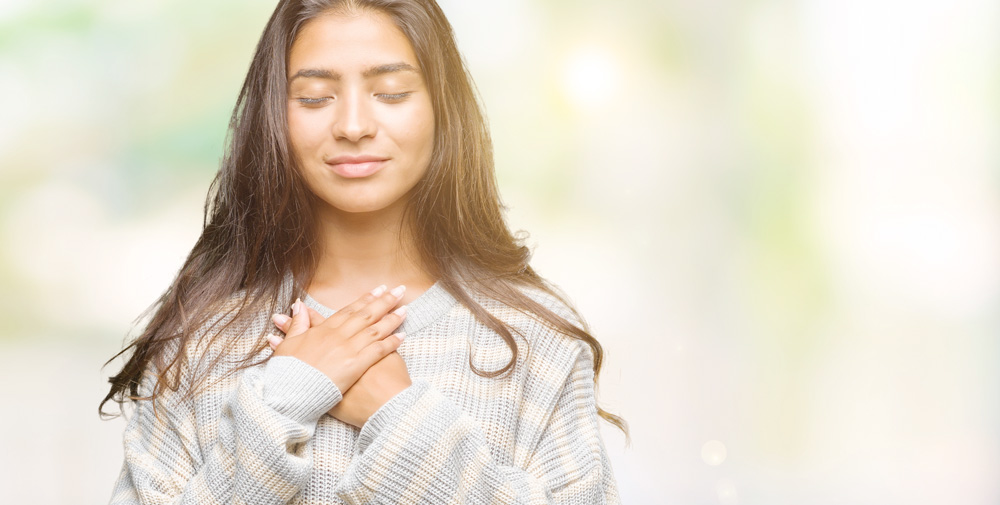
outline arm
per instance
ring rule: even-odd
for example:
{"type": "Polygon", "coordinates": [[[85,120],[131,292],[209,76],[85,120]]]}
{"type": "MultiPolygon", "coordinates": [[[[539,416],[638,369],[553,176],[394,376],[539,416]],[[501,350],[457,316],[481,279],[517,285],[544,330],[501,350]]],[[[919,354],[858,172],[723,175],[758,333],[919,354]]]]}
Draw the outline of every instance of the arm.
{"type": "MultiPolygon", "coordinates": [[[[176,398],[178,393],[167,390],[156,400],[156,411],[150,401],[138,401],[126,428],[124,438],[125,462],[111,500],[113,504],[230,503],[240,500],[256,503],[278,504],[285,503],[300,490],[308,479],[312,465],[309,444],[319,417],[340,400],[342,394],[325,375],[295,358],[274,357],[266,365],[246,370],[235,389],[221,405],[217,440],[203,455],[199,447],[195,416],[190,402],[176,398]]],[[[143,394],[148,394],[153,380],[144,381],[143,394]]]]}
{"type": "MultiPolygon", "coordinates": [[[[216,503],[243,502],[269,504],[287,503],[306,483],[311,473],[310,444],[318,419],[341,400],[344,392],[372,365],[396,349],[401,341],[387,334],[403,320],[400,314],[386,314],[398,301],[400,295],[381,288],[358,299],[344,314],[310,329],[309,313],[300,300],[293,305],[292,327],[305,329],[284,340],[266,365],[247,369],[232,389],[219,393],[219,383],[208,384],[194,400],[167,388],[154,401],[140,400],[125,432],[125,463],[111,503],[216,503]],[[205,411],[196,417],[194,403],[205,411]],[[207,431],[211,440],[197,440],[207,431]]],[[[148,397],[157,377],[147,372],[140,393],[148,397]]],[[[178,389],[183,390],[195,381],[186,376],[178,389]]],[[[187,363],[200,363],[199,359],[188,359],[187,363]]]]}
{"type": "Polygon", "coordinates": [[[526,468],[500,465],[492,457],[485,435],[475,421],[427,383],[419,380],[387,403],[370,418],[361,431],[355,456],[336,489],[340,498],[353,505],[372,502],[410,504],[591,504],[620,503],[607,455],[600,437],[594,392],[593,371],[589,350],[583,344],[553,404],[538,406],[539,415],[547,415],[543,432],[533,448],[526,468]]]}

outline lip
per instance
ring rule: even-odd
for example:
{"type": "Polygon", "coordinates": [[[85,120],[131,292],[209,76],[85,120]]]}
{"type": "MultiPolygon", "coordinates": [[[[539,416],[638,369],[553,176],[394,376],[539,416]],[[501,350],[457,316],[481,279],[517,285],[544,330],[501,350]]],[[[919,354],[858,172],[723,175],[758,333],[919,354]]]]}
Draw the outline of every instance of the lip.
{"type": "Polygon", "coordinates": [[[370,176],[374,174],[383,168],[388,158],[370,155],[348,156],[345,155],[326,160],[326,164],[330,167],[333,172],[342,177],[347,178],[362,178],[370,176]]]}

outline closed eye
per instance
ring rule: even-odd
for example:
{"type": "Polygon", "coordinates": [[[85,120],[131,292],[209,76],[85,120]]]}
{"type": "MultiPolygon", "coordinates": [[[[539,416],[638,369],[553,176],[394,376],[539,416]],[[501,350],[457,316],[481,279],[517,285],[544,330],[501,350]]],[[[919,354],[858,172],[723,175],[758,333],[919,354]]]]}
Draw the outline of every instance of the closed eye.
{"type": "Polygon", "coordinates": [[[402,92],[404,93],[390,94],[376,94],[381,100],[389,103],[393,103],[400,102],[408,97],[413,93],[409,92],[402,92]]]}
{"type": "Polygon", "coordinates": [[[331,99],[328,97],[324,97],[322,98],[296,98],[297,101],[304,105],[320,105],[331,99]]]}
{"type": "MultiPolygon", "coordinates": [[[[402,101],[412,95],[412,92],[404,92],[395,94],[379,93],[374,95],[383,102],[392,103],[397,103],[402,101]]],[[[307,106],[315,106],[324,104],[333,98],[329,97],[313,98],[303,98],[305,97],[295,99],[301,104],[307,106]]]]}

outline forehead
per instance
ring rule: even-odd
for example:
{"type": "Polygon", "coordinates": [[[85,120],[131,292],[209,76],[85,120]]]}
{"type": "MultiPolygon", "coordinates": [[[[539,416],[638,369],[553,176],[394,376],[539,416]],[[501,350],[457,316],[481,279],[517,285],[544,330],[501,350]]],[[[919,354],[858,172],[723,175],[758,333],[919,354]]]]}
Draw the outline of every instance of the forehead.
{"type": "Polygon", "coordinates": [[[388,15],[379,11],[361,11],[350,13],[325,13],[304,23],[293,42],[289,55],[287,72],[289,76],[305,68],[325,68],[344,74],[360,74],[371,66],[392,62],[405,62],[417,68],[417,58],[408,39],[388,15]]]}

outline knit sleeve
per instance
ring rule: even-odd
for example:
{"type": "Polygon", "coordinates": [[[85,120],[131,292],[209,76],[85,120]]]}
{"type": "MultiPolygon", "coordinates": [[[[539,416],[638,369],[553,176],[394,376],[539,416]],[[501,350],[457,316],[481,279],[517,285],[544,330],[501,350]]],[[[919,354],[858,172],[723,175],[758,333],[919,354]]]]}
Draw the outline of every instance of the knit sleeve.
{"type": "MultiPolygon", "coordinates": [[[[221,395],[220,415],[211,418],[219,422],[217,439],[203,447],[199,442],[194,408],[192,402],[169,390],[157,397],[155,410],[151,401],[138,401],[124,433],[124,463],[111,500],[111,504],[196,504],[241,503],[274,504],[286,503],[306,484],[312,467],[310,444],[318,419],[341,399],[341,392],[325,375],[294,357],[273,357],[266,364],[245,370],[231,395],[221,395]]],[[[148,393],[153,380],[144,380],[141,392],[148,393]]]]}
{"type": "Polygon", "coordinates": [[[599,431],[594,390],[594,376],[589,353],[581,349],[553,404],[533,405],[522,412],[535,412],[542,419],[523,419],[522,422],[540,423],[545,427],[524,468],[499,464],[493,458],[486,438],[478,423],[425,381],[418,380],[379,409],[362,428],[353,460],[338,485],[339,498],[352,505],[368,503],[431,504],[555,504],[572,505],[619,504],[619,498],[608,458],[599,431]]]}

